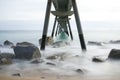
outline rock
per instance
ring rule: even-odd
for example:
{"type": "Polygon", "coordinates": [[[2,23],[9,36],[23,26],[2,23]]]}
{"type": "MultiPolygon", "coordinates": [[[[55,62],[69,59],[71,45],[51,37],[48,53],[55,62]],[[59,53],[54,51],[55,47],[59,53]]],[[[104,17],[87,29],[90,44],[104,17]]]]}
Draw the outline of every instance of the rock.
{"type": "Polygon", "coordinates": [[[40,58],[41,56],[41,54],[38,47],[37,47],[31,43],[27,42],[23,42],[18,44],[17,45],[14,49],[15,54],[15,58],[20,59],[25,59],[30,60],[31,59],[40,58]]]}
{"type": "Polygon", "coordinates": [[[46,63],[46,64],[55,66],[56,64],[49,62],[46,63]]]}
{"type": "Polygon", "coordinates": [[[52,37],[50,37],[50,36],[46,38],[47,41],[47,45],[49,45],[53,44],[54,41],[52,37]]]}
{"type": "Polygon", "coordinates": [[[11,64],[12,64],[12,59],[16,56],[14,54],[10,53],[1,53],[0,56],[0,65],[11,64]]]}
{"type": "Polygon", "coordinates": [[[16,57],[15,56],[13,53],[0,53],[0,58],[8,58],[12,59],[16,57]]]}
{"type": "Polygon", "coordinates": [[[46,78],[42,76],[41,78],[44,79],[46,78]]]}
{"type": "Polygon", "coordinates": [[[7,46],[13,46],[15,45],[11,42],[7,40],[5,42],[4,40],[4,45],[7,46]]]}
{"type": "Polygon", "coordinates": [[[45,59],[55,60],[53,59],[63,60],[61,61],[65,60],[68,55],[67,53],[62,53],[58,54],[54,54],[50,56],[49,56],[45,59]]]}
{"type": "Polygon", "coordinates": [[[49,56],[45,59],[48,59],[53,60],[58,58],[58,56],[56,55],[51,55],[53,56],[49,56]]]}
{"type": "Polygon", "coordinates": [[[97,56],[96,56],[94,57],[93,57],[92,61],[95,62],[103,62],[107,59],[97,56]]]}
{"type": "Polygon", "coordinates": [[[120,59],[120,49],[112,49],[109,54],[108,57],[108,58],[115,59],[120,59]]]}
{"type": "Polygon", "coordinates": [[[65,41],[58,41],[54,43],[53,44],[54,49],[55,48],[59,47],[63,47],[69,45],[70,45],[70,43],[65,41]]]}
{"type": "Polygon", "coordinates": [[[31,63],[36,64],[45,62],[41,59],[35,59],[30,62],[31,63]]]}
{"type": "Polygon", "coordinates": [[[84,71],[82,69],[78,69],[74,71],[77,71],[75,72],[82,73],[83,75],[84,71]]]}
{"type": "MultiPolygon", "coordinates": [[[[52,45],[54,41],[52,37],[48,36],[47,38],[46,36],[46,45],[52,45]]],[[[39,45],[41,45],[42,39],[39,39],[39,45]]]]}
{"type": "Polygon", "coordinates": [[[15,48],[15,46],[11,46],[11,48],[15,48]]]}
{"type": "Polygon", "coordinates": [[[27,42],[20,42],[22,43],[17,43],[16,46],[36,46],[34,44],[27,42]]]}
{"type": "Polygon", "coordinates": [[[19,73],[14,73],[16,74],[12,74],[12,76],[19,76],[20,78],[21,74],[19,73]]]}
{"type": "Polygon", "coordinates": [[[0,65],[3,65],[12,64],[12,59],[8,58],[0,58],[0,65]]]}
{"type": "Polygon", "coordinates": [[[120,43],[120,40],[116,40],[116,41],[111,40],[109,43],[116,44],[120,43]]]}
{"type": "Polygon", "coordinates": [[[88,41],[88,44],[91,45],[95,45],[102,46],[102,43],[100,42],[88,41]]]}

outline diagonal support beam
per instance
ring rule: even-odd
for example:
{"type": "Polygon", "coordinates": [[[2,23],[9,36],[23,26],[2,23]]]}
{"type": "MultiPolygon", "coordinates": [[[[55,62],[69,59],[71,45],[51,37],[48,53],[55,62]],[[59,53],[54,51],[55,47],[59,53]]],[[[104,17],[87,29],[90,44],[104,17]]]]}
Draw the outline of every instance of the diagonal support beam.
{"type": "Polygon", "coordinates": [[[46,12],[45,21],[43,30],[42,39],[41,46],[41,50],[44,50],[45,48],[46,39],[48,28],[49,20],[51,7],[52,0],[48,0],[46,12]]]}
{"type": "Polygon", "coordinates": [[[79,34],[79,38],[81,45],[82,50],[86,50],[86,47],[83,34],[80,21],[79,16],[78,10],[77,7],[76,0],[72,0],[72,2],[74,13],[77,26],[78,34],[79,34]]]}

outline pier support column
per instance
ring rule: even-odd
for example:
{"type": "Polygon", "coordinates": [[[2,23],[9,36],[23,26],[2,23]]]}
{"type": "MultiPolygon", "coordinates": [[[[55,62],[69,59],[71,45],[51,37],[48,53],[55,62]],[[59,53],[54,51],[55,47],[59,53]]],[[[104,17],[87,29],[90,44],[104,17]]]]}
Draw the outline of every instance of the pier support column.
{"type": "Polygon", "coordinates": [[[60,26],[58,22],[57,26],[55,36],[59,35],[58,34],[59,26],[60,26]]]}
{"type": "Polygon", "coordinates": [[[72,41],[73,39],[73,37],[71,28],[70,23],[68,18],[67,20],[68,26],[71,38],[72,41]]]}
{"type": "Polygon", "coordinates": [[[51,37],[55,36],[54,35],[55,28],[57,20],[57,16],[56,15],[55,19],[52,32],[51,37]]]}
{"type": "Polygon", "coordinates": [[[82,50],[86,50],[86,47],[83,34],[80,21],[79,16],[78,10],[77,7],[76,0],[72,0],[72,2],[74,13],[77,26],[78,34],[79,34],[79,38],[81,45],[82,50]]]}
{"type": "Polygon", "coordinates": [[[45,48],[46,39],[48,28],[49,20],[51,7],[52,0],[48,0],[46,12],[45,21],[43,31],[42,39],[41,46],[41,50],[44,50],[45,48]]]}

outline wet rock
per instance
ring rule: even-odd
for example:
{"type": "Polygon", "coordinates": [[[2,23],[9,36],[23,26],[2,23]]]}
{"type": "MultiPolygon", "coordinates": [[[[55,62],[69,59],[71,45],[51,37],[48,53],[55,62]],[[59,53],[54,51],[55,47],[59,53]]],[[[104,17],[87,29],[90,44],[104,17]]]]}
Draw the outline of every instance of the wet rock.
{"type": "Polygon", "coordinates": [[[75,57],[80,57],[80,55],[75,55],[75,57]]]}
{"type": "Polygon", "coordinates": [[[120,59],[120,49],[112,49],[109,54],[108,57],[108,58],[113,59],[120,59]]]}
{"type": "Polygon", "coordinates": [[[116,41],[111,40],[109,43],[116,44],[120,43],[120,40],[116,40],[116,41]]]}
{"type": "Polygon", "coordinates": [[[0,65],[3,65],[12,64],[12,59],[8,58],[0,58],[0,65]]]}
{"type": "Polygon", "coordinates": [[[42,76],[41,78],[44,79],[46,78],[42,76]]]}
{"type": "Polygon", "coordinates": [[[17,43],[16,46],[36,46],[34,44],[27,42],[20,42],[22,43],[17,43]]]}
{"type": "Polygon", "coordinates": [[[11,48],[15,48],[15,46],[11,46],[11,48]]]}
{"type": "Polygon", "coordinates": [[[10,53],[1,53],[0,56],[0,65],[11,64],[12,64],[12,59],[16,56],[14,54],[10,53]]]}
{"type": "Polygon", "coordinates": [[[30,63],[34,64],[43,63],[45,61],[41,59],[35,59],[30,62],[30,63]]]}
{"type": "Polygon", "coordinates": [[[107,59],[97,56],[96,56],[94,57],[93,57],[92,61],[95,62],[103,62],[107,59]]]}
{"type": "Polygon", "coordinates": [[[56,41],[58,42],[55,42],[51,45],[55,48],[62,47],[69,45],[70,45],[70,43],[65,41],[56,41]]]}
{"type": "Polygon", "coordinates": [[[16,76],[21,77],[21,74],[19,73],[14,73],[16,74],[12,74],[12,76],[16,76]]]}
{"type": "Polygon", "coordinates": [[[48,59],[53,60],[58,58],[58,56],[56,55],[51,55],[53,56],[49,56],[45,59],[48,59]]]}
{"type": "Polygon", "coordinates": [[[102,46],[102,43],[101,42],[89,41],[88,40],[88,44],[91,45],[95,45],[102,46]]]}
{"type": "Polygon", "coordinates": [[[12,59],[16,57],[15,56],[13,53],[0,53],[0,58],[8,58],[12,59]]]}
{"type": "Polygon", "coordinates": [[[74,71],[77,71],[75,72],[82,73],[83,75],[84,71],[82,69],[78,69],[74,71]]]}
{"type": "Polygon", "coordinates": [[[49,62],[48,62],[45,64],[55,66],[56,64],[49,62]]]}
{"type": "Polygon", "coordinates": [[[16,47],[14,49],[15,54],[15,58],[20,59],[25,59],[30,60],[31,59],[40,58],[41,56],[41,54],[38,47],[37,47],[31,43],[27,42],[21,42],[23,43],[18,43],[16,47]]]}
{"type": "MultiPolygon", "coordinates": [[[[54,41],[52,37],[48,36],[47,38],[46,36],[46,45],[52,45],[54,41]]],[[[39,39],[39,45],[41,45],[42,39],[39,39]]]]}
{"type": "Polygon", "coordinates": [[[4,46],[13,46],[15,45],[11,42],[7,40],[5,41],[4,42],[4,46]]]}
{"type": "Polygon", "coordinates": [[[50,56],[49,55],[46,59],[54,60],[55,59],[62,60],[63,62],[64,58],[65,60],[67,56],[68,58],[69,54],[65,53],[61,53],[59,54],[54,54],[50,56]]]}

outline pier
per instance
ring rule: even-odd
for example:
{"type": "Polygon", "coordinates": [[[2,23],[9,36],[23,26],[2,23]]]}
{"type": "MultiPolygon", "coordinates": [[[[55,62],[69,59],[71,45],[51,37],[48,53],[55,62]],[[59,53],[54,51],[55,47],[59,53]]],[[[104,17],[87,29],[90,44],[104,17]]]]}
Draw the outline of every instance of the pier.
{"type": "Polygon", "coordinates": [[[80,43],[82,50],[86,50],[86,46],[83,33],[81,25],[80,20],[79,14],[76,2],[76,0],[48,0],[47,3],[47,5],[45,17],[44,25],[42,37],[41,48],[41,50],[45,50],[46,36],[47,38],[48,27],[50,15],[51,12],[55,17],[55,18],[52,31],[51,36],[52,37],[57,36],[59,33],[64,32],[72,39],[70,40],[73,40],[73,36],[74,36],[72,33],[70,22],[70,20],[69,16],[70,16],[74,15],[75,17],[77,27],[76,25],[78,33],[78,35],[80,42],[80,43]],[[54,6],[55,10],[53,11],[51,11],[52,3],[54,6]],[[73,11],[72,9],[73,7],[73,11]]]}

